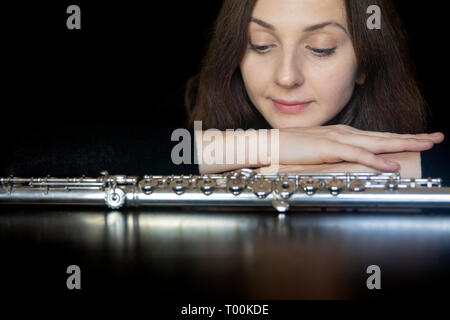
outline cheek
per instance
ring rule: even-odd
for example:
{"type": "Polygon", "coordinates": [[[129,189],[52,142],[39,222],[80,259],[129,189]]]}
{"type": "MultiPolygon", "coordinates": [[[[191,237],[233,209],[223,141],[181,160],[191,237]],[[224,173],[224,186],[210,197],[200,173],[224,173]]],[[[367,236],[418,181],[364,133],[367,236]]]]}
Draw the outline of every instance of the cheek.
{"type": "Polygon", "coordinates": [[[245,57],[242,62],[240,68],[241,68],[241,72],[247,92],[249,96],[256,105],[256,100],[263,98],[268,89],[270,85],[271,77],[270,69],[267,64],[262,64],[255,59],[250,57],[245,57]]]}
{"type": "Polygon", "coordinates": [[[325,108],[335,110],[344,107],[351,97],[355,85],[357,66],[356,59],[352,58],[353,59],[345,59],[335,60],[329,63],[325,62],[319,66],[311,70],[310,84],[314,91],[318,103],[325,108]]]}

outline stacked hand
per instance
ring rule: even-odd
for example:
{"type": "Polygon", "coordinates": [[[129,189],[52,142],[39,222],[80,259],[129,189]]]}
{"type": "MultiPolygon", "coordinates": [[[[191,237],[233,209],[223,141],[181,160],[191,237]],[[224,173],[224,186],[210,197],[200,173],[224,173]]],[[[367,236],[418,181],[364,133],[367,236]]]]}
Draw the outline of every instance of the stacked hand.
{"type": "MultiPolygon", "coordinates": [[[[399,171],[400,163],[389,161],[379,154],[406,152],[420,152],[432,148],[434,144],[441,143],[445,137],[442,133],[428,134],[398,134],[386,132],[377,132],[360,130],[344,125],[333,125],[302,128],[293,128],[279,129],[279,165],[272,162],[267,168],[277,167],[279,172],[296,172],[295,169],[303,165],[302,169],[313,170],[314,166],[307,167],[310,165],[336,164],[347,162],[358,164],[362,167],[368,167],[383,171],[399,171]]],[[[341,167],[334,165],[328,167],[334,170],[341,167]]],[[[264,167],[256,170],[261,171],[264,167]]]]}

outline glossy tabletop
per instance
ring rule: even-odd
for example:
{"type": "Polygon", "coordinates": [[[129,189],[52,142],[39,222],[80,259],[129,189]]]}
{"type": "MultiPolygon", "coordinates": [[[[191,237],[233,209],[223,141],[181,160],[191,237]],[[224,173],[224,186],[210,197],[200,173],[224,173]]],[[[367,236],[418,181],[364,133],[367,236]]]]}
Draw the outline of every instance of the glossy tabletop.
{"type": "Polygon", "coordinates": [[[44,292],[52,294],[66,293],[67,267],[74,264],[80,267],[82,290],[86,294],[114,294],[119,296],[140,293],[156,298],[289,299],[333,299],[348,298],[438,296],[450,285],[450,211],[441,209],[335,209],[300,209],[281,216],[271,210],[260,209],[204,208],[172,208],[153,210],[108,211],[96,208],[21,207],[3,206],[0,211],[1,267],[6,278],[2,287],[13,292],[44,292]],[[368,290],[366,281],[372,275],[366,272],[370,265],[379,266],[381,273],[381,290],[368,290]]]}

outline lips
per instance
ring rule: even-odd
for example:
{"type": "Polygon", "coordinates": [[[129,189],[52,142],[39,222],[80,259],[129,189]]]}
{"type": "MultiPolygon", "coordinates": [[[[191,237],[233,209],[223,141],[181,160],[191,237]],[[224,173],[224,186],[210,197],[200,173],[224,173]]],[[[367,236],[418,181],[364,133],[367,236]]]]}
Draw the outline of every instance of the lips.
{"type": "Polygon", "coordinates": [[[303,110],[308,107],[311,103],[313,101],[298,101],[278,100],[272,99],[274,105],[280,112],[288,114],[295,114],[303,110]]]}

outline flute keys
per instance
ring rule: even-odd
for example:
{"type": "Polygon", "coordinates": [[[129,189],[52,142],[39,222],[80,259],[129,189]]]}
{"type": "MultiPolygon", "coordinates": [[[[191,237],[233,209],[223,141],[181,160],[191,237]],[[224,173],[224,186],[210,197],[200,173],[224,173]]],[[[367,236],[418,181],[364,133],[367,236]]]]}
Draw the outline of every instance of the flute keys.
{"type": "Polygon", "coordinates": [[[319,189],[320,185],[320,181],[317,180],[317,179],[310,177],[309,178],[303,179],[301,180],[300,185],[301,188],[306,194],[311,195],[312,195],[319,189]]]}
{"type": "Polygon", "coordinates": [[[395,181],[391,176],[387,182],[386,181],[385,187],[386,189],[391,190],[396,190],[398,188],[398,184],[397,181],[395,181]]]}
{"type": "Polygon", "coordinates": [[[295,181],[291,180],[284,178],[276,182],[276,186],[275,189],[276,193],[280,195],[283,199],[287,199],[294,193],[296,189],[296,185],[295,181]]]}
{"type": "Polygon", "coordinates": [[[251,187],[255,195],[259,198],[266,198],[272,191],[272,183],[266,179],[260,177],[251,182],[251,187]]]}
{"type": "Polygon", "coordinates": [[[209,195],[212,194],[213,191],[216,186],[216,181],[215,181],[211,179],[207,178],[205,179],[199,180],[197,183],[197,185],[200,189],[205,195],[209,195]]]}
{"type": "Polygon", "coordinates": [[[272,205],[279,213],[283,213],[287,212],[290,206],[289,203],[286,202],[282,200],[277,199],[273,199],[272,201],[272,205]]]}
{"type": "Polygon", "coordinates": [[[236,196],[238,195],[246,188],[247,184],[246,180],[245,180],[240,176],[229,176],[227,182],[227,188],[232,194],[236,196]]]}
{"type": "Polygon", "coordinates": [[[147,175],[146,177],[139,182],[139,187],[141,191],[148,195],[152,193],[159,185],[160,183],[158,180],[149,178],[147,175]]]}
{"type": "Polygon", "coordinates": [[[364,191],[366,187],[364,182],[358,179],[354,179],[350,184],[349,189],[352,191],[356,192],[360,192],[364,191]]]}
{"type": "Polygon", "coordinates": [[[185,179],[175,179],[171,181],[169,185],[172,190],[178,195],[180,195],[184,193],[189,185],[189,181],[185,179]]]}
{"type": "Polygon", "coordinates": [[[120,188],[114,188],[112,189],[111,189],[106,192],[105,201],[108,207],[113,210],[121,208],[124,205],[126,196],[124,191],[120,188]]]}
{"type": "Polygon", "coordinates": [[[333,177],[333,178],[326,181],[325,184],[325,185],[328,190],[333,196],[337,196],[345,187],[345,182],[341,180],[336,178],[336,176],[333,177]]]}

